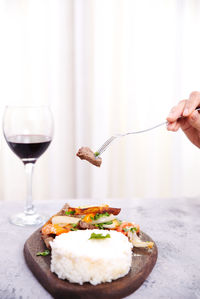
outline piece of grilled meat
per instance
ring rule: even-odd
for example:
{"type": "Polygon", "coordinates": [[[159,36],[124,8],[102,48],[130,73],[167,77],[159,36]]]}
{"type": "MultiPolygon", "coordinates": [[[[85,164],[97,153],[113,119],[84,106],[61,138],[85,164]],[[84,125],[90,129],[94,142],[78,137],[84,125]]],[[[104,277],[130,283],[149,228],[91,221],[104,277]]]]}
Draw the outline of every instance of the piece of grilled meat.
{"type": "Polygon", "coordinates": [[[81,147],[78,151],[76,155],[82,160],[86,160],[90,163],[98,167],[100,167],[102,162],[102,159],[100,157],[96,157],[93,151],[88,147],[81,147]]]}

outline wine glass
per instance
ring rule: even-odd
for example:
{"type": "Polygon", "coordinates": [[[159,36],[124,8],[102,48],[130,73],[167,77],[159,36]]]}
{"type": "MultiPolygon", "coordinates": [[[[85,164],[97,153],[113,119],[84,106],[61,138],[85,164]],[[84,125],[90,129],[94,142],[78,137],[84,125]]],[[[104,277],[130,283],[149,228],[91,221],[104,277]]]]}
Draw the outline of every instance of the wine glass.
{"type": "Polygon", "coordinates": [[[29,226],[38,225],[44,223],[45,217],[38,214],[33,204],[32,197],[32,178],[34,165],[37,160],[46,150],[52,141],[53,133],[53,119],[51,111],[48,106],[7,106],[5,109],[3,119],[3,128],[4,136],[11,150],[20,158],[24,165],[27,178],[27,197],[24,212],[10,216],[10,223],[21,226],[29,226]]]}

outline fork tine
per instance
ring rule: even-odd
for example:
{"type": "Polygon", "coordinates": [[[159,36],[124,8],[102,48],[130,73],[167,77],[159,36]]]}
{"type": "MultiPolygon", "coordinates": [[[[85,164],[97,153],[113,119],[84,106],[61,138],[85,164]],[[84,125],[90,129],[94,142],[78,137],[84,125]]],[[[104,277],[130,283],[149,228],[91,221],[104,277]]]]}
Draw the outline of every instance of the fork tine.
{"type": "Polygon", "coordinates": [[[108,143],[111,138],[110,136],[110,138],[105,141],[107,142],[103,142],[105,143],[98,149],[98,152],[101,151],[102,148],[108,143]]]}
{"type": "Polygon", "coordinates": [[[104,152],[113,140],[99,152],[99,156],[104,152]]]}
{"type": "Polygon", "coordinates": [[[97,150],[100,151],[112,141],[114,137],[113,136],[108,139],[107,138],[106,142],[97,150]]]}
{"type": "Polygon", "coordinates": [[[99,156],[107,147],[116,137],[113,136],[109,138],[98,150],[99,156]]]}

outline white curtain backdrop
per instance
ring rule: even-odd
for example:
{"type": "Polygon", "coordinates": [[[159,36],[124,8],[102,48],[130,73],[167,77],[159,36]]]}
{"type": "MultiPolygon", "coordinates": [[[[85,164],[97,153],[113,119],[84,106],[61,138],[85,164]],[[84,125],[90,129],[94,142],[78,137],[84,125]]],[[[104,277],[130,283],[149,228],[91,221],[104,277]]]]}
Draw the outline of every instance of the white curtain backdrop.
{"type": "MultiPolygon", "coordinates": [[[[80,146],[90,146],[95,152],[107,138],[116,133],[143,129],[164,121],[171,107],[179,101],[188,97],[191,91],[200,89],[200,1],[195,0],[61,0],[0,0],[0,109],[2,118],[4,106],[8,104],[50,104],[54,115],[55,125],[54,139],[48,150],[36,163],[33,185],[34,199],[78,198],[129,197],[156,197],[199,196],[199,183],[200,155],[199,150],[188,141],[182,132],[174,133],[168,132],[164,126],[148,133],[128,137],[115,141],[102,156],[103,162],[100,169],[78,159],[75,154],[80,146]]],[[[9,149],[1,132],[0,163],[0,200],[24,200],[26,190],[24,169],[22,163],[9,149]]]]}

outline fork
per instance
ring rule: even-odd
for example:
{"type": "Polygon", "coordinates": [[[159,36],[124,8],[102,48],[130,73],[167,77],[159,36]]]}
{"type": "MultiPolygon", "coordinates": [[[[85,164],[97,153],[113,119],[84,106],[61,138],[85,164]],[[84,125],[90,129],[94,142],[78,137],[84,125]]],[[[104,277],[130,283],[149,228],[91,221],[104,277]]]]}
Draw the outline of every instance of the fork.
{"type": "MultiPolygon", "coordinates": [[[[115,139],[120,137],[124,137],[128,135],[134,134],[138,134],[147,132],[164,125],[167,125],[168,123],[168,121],[166,121],[152,127],[142,130],[130,132],[118,134],[116,134],[112,136],[108,139],[106,141],[94,154],[96,158],[100,156],[108,147],[115,139]]],[[[186,118],[184,116],[180,116],[178,119],[186,118]]],[[[200,109],[200,107],[196,109],[195,110],[199,111],[200,109]]]]}

